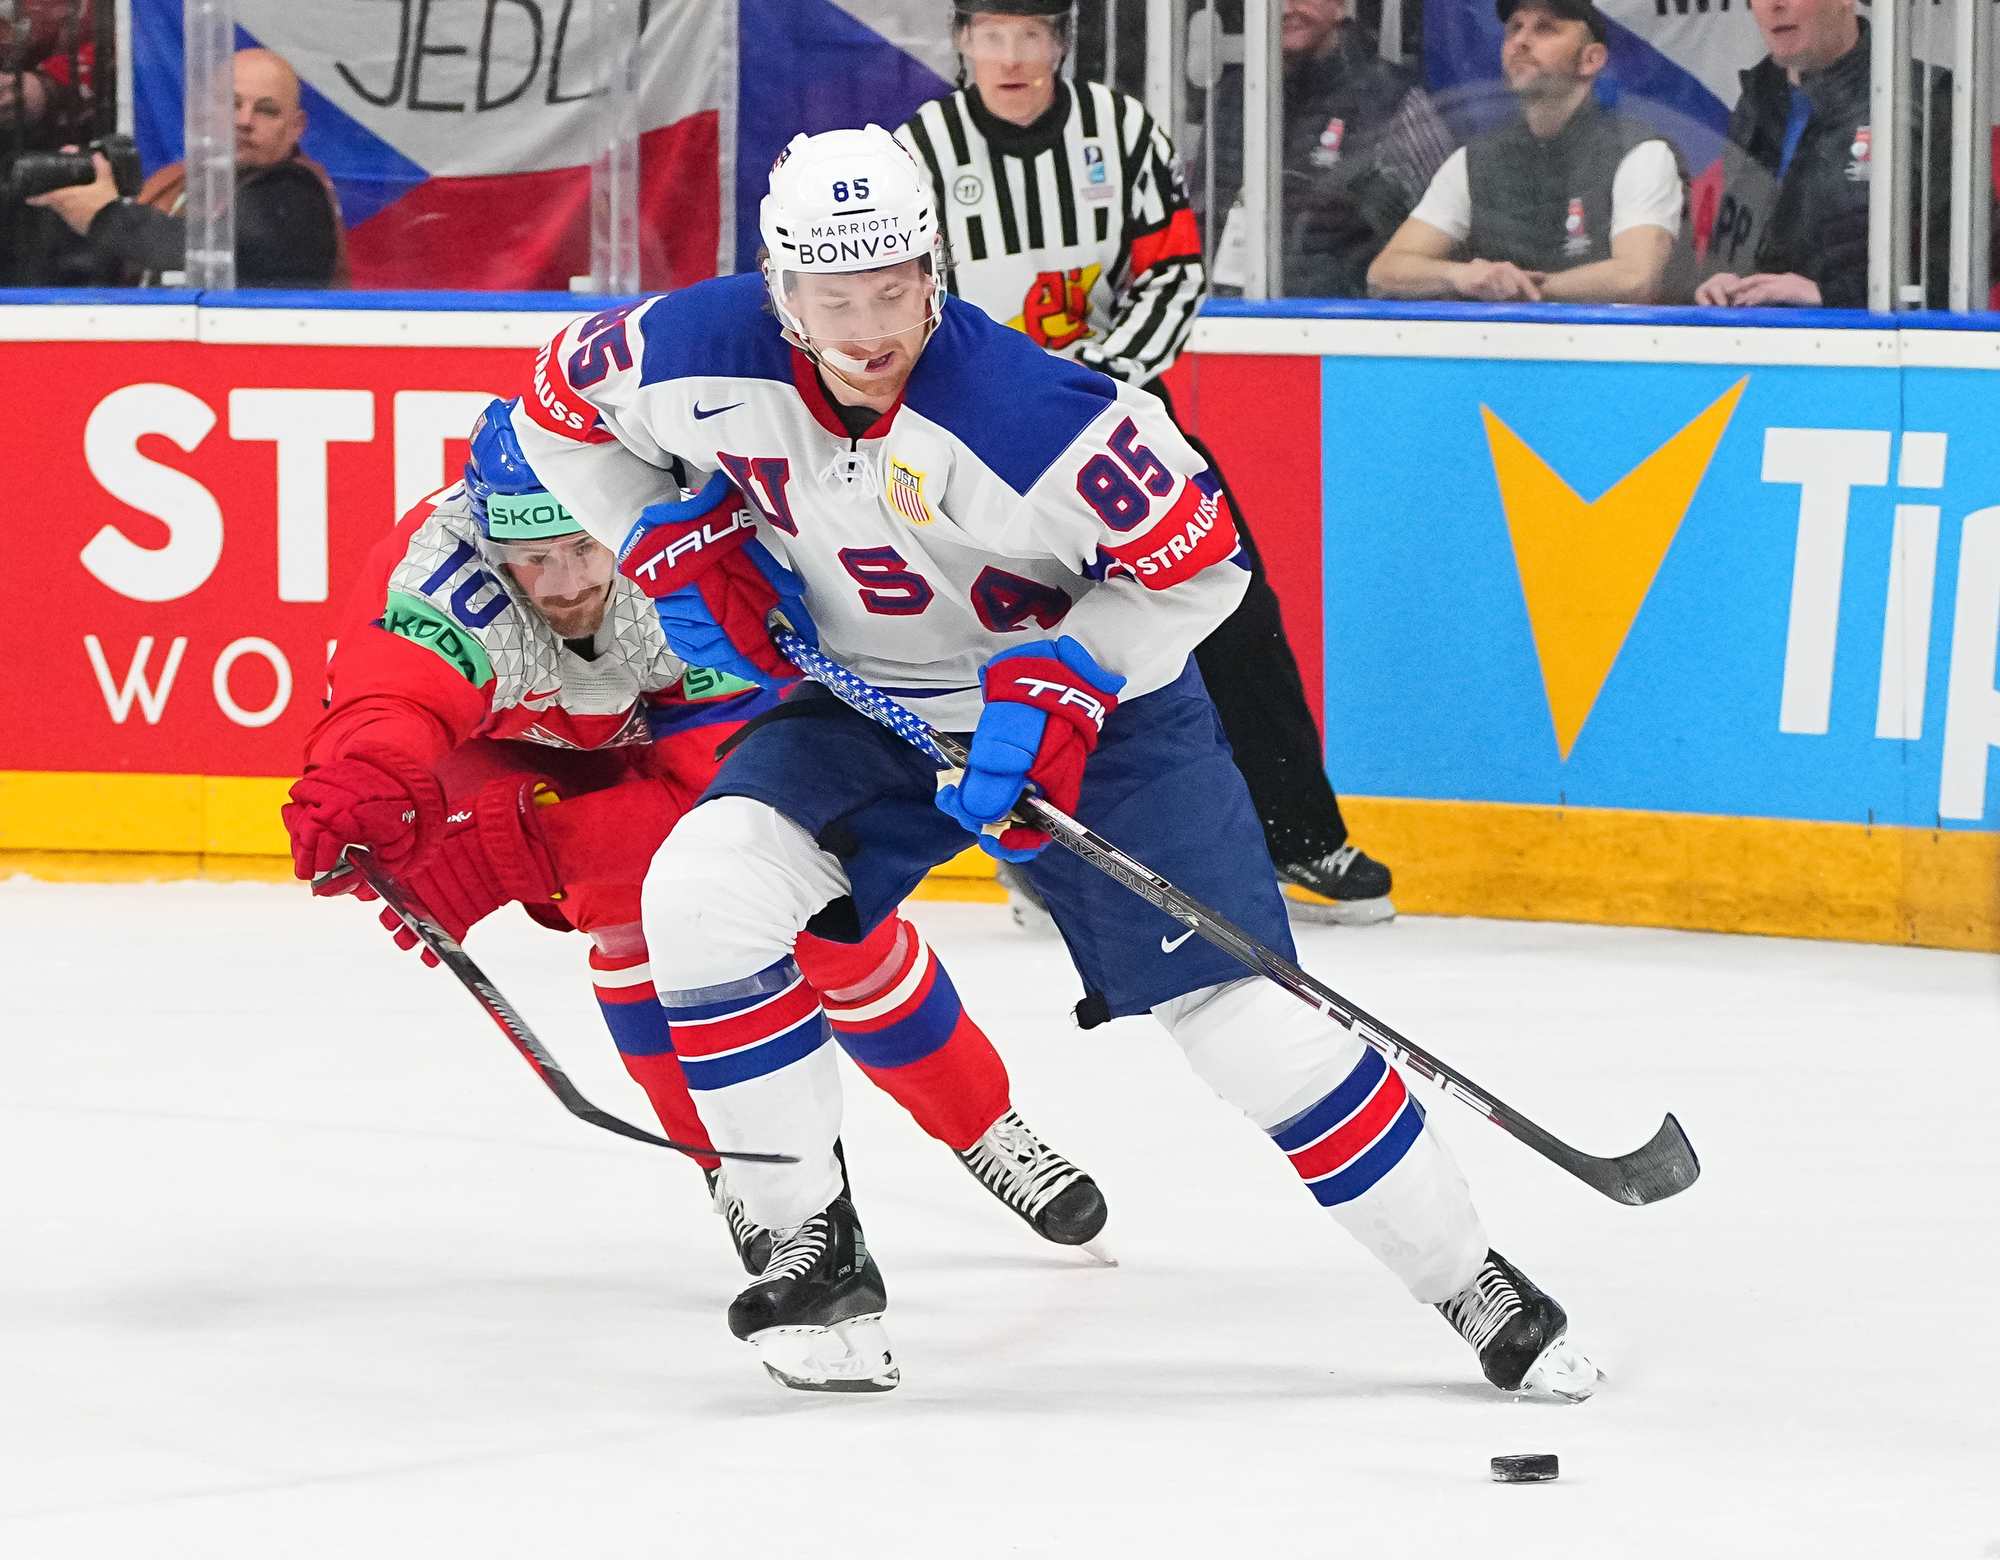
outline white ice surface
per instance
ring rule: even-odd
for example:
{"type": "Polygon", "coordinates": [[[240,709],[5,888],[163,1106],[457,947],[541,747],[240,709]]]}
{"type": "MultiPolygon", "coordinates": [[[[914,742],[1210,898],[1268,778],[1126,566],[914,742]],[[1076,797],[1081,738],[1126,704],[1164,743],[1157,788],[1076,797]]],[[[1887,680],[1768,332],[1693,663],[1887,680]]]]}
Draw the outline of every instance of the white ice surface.
{"type": "MultiPolygon", "coordinates": [[[[1705,1159],[1695,1190],[1646,1211],[1606,1203],[1448,1101],[1430,1111],[1465,1165],[1497,1245],[1561,1298],[1612,1381],[1580,1408],[1505,1400],[1479,1382],[1467,1349],[1327,1222],[1261,1136],[1206,1093],[1147,1021],[1079,1034],[1065,1020],[1073,981],[1056,946],[1024,940],[993,907],[919,906],[918,914],[1010,1063],[1023,1113],[1102,1181],[1121,1269],[1100,1269],[1037,1242],[852,1072],[847,1137],[860,1207],[888,1280],[903,1387],[879,1398],[803,1396],[770,1383],[722,1322],[739,1276],[692,1168],[567,1117],[450,978],[394,952],[363,908],[272,886],[67,886],[0,885],[0,1557],[459,1557],[1283,1556],[1287,1557],[2000,1556],[2000,960],[1973,955],[1638,931],[1436,920],[1301,934],[1310,967],[1555,1131],[1599,1153],[1633,1147],[1674,1109],[1705,1159]],[[1558,1485],[1493,1486],[1490,1454],[1557,1451],[1558,1485]]],[[[581,943],[506,918],[471,943],[590,1096],[645,1121],[587,997],[581,943]]]]}

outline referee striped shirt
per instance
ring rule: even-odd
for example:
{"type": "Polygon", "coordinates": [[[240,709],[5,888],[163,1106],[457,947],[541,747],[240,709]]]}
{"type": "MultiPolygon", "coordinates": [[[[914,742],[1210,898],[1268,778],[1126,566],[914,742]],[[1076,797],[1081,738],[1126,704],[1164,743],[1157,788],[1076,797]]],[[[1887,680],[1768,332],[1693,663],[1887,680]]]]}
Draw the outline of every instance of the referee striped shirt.
{"type": "Polygon", "coordinates": [[[1169,369],[1184,345],[1208,287],[1196,221],[1168,139],[1139,100],[1099,83],[1057,83],[1056,102],[1033,126],[1017,127],[992,115],[969,87],[926,104],[896,132],[930,175],[951,258],[953,291],[1048,348],[1129,382],[1144,384],[1169,369]]]}

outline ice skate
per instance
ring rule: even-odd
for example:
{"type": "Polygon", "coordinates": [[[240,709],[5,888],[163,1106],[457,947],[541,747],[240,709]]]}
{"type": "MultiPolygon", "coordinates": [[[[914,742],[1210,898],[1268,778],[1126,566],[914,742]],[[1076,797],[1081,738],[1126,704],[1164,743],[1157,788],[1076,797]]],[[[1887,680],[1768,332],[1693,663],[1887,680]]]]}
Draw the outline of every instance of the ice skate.
{"type": "Polygon", "coordinates": [[[774,1232],[750,1220],[739,1197],[734,1193],[723,1173],[718,1169],[704,1171],[715,1210],[724,1220],[735,1251],[745,1271],[753,1277],[763,1272],[771,1254],[774,1232]]]}
{"type": "Polygon", "coordinates": [[[1031,936],[1052,937],[1059,935],[1054,921],[1038,894],[1018,865],[1004,861],[996,861],[996,877],[1006,892],[1010,914],[1017,928],[1031,936]]]}
{"type": "Polygon", "coordinates": [[[1373,925],[1393,918],[1396,912],[1390,896],[1392,881],[1390,870],[1349,843],[1324,856],[1279,867],[1278,874],[1290,913],[1300,921],[1344,925],[1373,925]]]}
{"type": "Polygon", "coordinates": [[[1038,1139],[1017,1113],[1009,1109],[959,1158],[982,1185],[1045,1239],[1060,1245],[1082,1246],[1107,1264],[1115,1261],[1095,1243],[1109,1215],[1105,1201],[1094,1179],[1038,1139]]]}
{"type": "Polygon", "coordinates": [[[1507,1392],[1544,1393],[1577,1403],[1592,1395],[1600,1377],[1596,1367],[1568,1340],[1565,1310],[1497,1253],[1489,1250],[1482,1268],[1462,1291],[1436,1307],[1477,1353],[1483,1373],[1491,1384],[1507,1392]]]}
{"type": "Polygon", "coordinates": [[[785,1386],[807,1391],[874,1392],[891,1390],[900,1380],[881,1322],[887,1294],[879,1268],[869,1253],[852,1202],[843,1191],[827,1208],[796,1228],[775,1232],[768,1266],[731,1304],[727,1318],[733,1335],[752,1344],[770,1375],[785,1386]]]}

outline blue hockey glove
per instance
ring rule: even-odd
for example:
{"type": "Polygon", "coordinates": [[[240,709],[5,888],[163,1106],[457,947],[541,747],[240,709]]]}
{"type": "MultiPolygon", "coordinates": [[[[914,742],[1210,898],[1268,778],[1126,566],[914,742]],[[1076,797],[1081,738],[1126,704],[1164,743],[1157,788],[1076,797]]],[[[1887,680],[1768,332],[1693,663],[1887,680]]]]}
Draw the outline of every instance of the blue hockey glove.
{"type": "Polygon", "coordinates": [[[996,655],[981,668],[985,705],[973,735],[963,776],[957,784],[940,787],[936,805],[976,835],[982,848],[1000,859],[1017,862],[1030,859],[1051,843],[1048,833],[1016,823],[994,837],[984,831],[1007,817],[1027,786],[1033,785],[1050,804],[1067,813],[1075,810],[1084,767],[1127,680],[1102,668],[1079,641],[1067,636],[1019,646],[996,655]]]}

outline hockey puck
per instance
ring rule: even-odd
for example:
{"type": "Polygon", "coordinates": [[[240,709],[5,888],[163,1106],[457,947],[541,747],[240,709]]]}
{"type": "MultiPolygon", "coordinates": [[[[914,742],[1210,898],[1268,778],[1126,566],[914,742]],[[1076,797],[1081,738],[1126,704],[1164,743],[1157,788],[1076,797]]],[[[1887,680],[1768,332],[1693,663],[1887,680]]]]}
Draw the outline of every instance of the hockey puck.
{"type": "Polygon", "coordinates": [[[1490,1459],[1491,1476],[1496,1483],[1527,1483],[1550,1482],[1558,1479],[1558,1458],[1555,1453],[1541,1454],[1522,1454],[1495,1456],[1490,1459]]]}

